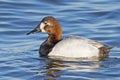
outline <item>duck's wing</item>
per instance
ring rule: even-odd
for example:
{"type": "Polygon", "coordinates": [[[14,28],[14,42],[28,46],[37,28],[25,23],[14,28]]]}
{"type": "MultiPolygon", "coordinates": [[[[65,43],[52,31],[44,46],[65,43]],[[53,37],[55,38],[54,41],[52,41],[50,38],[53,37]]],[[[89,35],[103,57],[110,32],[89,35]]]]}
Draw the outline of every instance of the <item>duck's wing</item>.
{"type": "Polygon", "coordinates": [[[110,49],[114,48],[112,47],[110,47],[100,42],[93,40],[83,37],[79,36],[70,36],[66,38],[72,38],[76,39],[81,40],[90,45],[97,48],[99,51],[99,52],[100,57],[104,57],[103,56],[105,57],[108,56],[110,49]]]}
{"type": "Polygon", "coordinates": [[[105,45],[100,42],[98,42],[94,40],[89,39],[81,36],[69,36],[64,38],[65,39],[77,39],[85,42],[89,44],[90,45],[95,46],[93,47],[99,48],[105,46],[105,45]]]}
{"type": "Polygon", "coordinates": [[[103,58],[108,57],[110,50],[114,47],[110,47],[100,42],[97,42],[97,41],[85,38],[83,39],[87,39],[85,40],[89,42],[87,43],[99,49],[99,57],[103,59],[103,58]]]}

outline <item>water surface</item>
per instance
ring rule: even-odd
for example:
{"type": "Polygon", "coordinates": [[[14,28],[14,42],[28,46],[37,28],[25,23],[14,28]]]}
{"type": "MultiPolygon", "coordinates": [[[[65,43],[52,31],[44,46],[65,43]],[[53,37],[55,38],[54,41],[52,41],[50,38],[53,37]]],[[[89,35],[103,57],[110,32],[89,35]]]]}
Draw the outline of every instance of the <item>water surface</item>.
{"type": "Polygon", "coordinates": [[[120,1],[118,0],[64,0],[1,0],[0,3],[0,66],[0,80],[55,80],[108,80],[119,80],[120,78],[120,40],[120,5],[120,1]],[[73,35],[82,36],[102,42],[110,46],[115,46],[115,48],[111,50],[109,58],[104,59],[106,60],[100,61],[83,61],[77,60],[73,61],[73,60],[66,61],[46,58],[39,57],[38,50],[41,43],[46,39],[47,35],[42,33],[39,33],[28,36],[25,34],[37,26],[41,19],[45,17],[46,16],[53,16],[57,18],[60,22],[61,25],[63,29],[63,36],[73,35]]]}

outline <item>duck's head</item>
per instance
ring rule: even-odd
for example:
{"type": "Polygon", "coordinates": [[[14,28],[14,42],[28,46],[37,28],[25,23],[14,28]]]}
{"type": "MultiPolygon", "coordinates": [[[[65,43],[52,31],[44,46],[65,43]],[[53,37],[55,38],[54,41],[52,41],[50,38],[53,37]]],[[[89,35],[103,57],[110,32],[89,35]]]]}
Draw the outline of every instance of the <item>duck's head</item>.
{"type": "Polygon", "coordinates": [[[44,32],[48,34],[48,35],[52,35],[58,37],[56,38],[61,38],[62,36],[62,30],[59,23],[54,17],[50,16],[43,18],[42,20],[36,28],[28,33],[27,34],[27,35],[32,34],[38,32],[44,32]]]}

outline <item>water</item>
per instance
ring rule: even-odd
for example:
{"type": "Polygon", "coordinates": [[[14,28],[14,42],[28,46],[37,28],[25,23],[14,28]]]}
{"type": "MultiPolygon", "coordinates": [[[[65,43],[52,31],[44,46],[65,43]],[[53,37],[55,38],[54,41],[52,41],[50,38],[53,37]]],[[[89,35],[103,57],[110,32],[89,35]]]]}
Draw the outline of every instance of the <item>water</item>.
{"type": "Polygon", "coordinates": [[[120,25],[120,1],[118,0],[63,0],[1,0],[0,3],[0,80],[56,80],[54,79],[60,80],[112,80],[120,80],[120,25]],[[89,38],[99,41],[111,46],[115,46],[116,47],[112,50],[111,50],[109,58],[104,59],[106,60],[100,61],[83,61],[77,60],[75,61],[71,60],[67,61],[52,59],[45,58],[39,57],[38,50],[40,44],[45,40],[47,36],[46,34],[38,33],[33,35],[27,36],[26,33],[36,27],[43,17],[48,16],[52,16],[56,17],[60,22],[63,29],[63,34],[64,36],[73,35],[83,36],[89,38]]]}

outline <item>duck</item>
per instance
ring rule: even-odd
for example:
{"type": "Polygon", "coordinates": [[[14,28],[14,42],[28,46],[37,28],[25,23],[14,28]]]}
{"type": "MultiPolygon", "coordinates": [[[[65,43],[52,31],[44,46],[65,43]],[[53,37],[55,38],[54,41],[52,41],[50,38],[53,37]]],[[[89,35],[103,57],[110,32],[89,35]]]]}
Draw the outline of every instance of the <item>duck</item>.
{"type": "Polygon", "coordinates": [[[59,22],[55,17],[51,16],[46,16],[48,17],[44,17],[38,25],[37,27],[36,27],[31,31],[27,33],[27,35],[32,34],[38,32],[43,32],[48,34],[48,38],[42,43],[39,49],[39,53],[41,57],[44,56],[44,57],[51,56],[63,57],[74,58],[88,58],[95,57],[99,58],[106,57],[108,56],[111,49],[112,48],[100,42],[93,40],[83,37],[79,36],[70,36],[62,38],[62,29],[59,22]]]}

